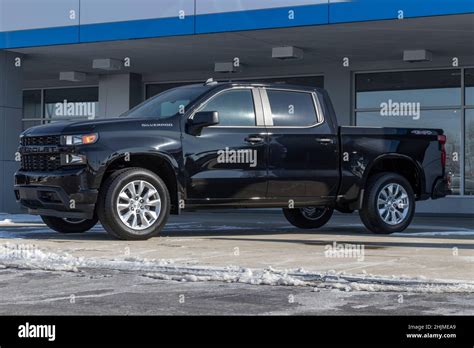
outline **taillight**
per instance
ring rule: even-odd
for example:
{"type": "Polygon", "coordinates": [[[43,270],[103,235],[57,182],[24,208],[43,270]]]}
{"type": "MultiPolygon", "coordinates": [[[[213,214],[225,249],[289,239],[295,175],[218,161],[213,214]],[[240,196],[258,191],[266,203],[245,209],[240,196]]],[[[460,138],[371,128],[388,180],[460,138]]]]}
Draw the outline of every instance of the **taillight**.
{"type": "Polygon", "coordinates": [[[446,135],[438,135],[438,141],[441,146],[441,162],[443,169],[446,165],[446,151],[445,146],[447,138],[446,135]]]}

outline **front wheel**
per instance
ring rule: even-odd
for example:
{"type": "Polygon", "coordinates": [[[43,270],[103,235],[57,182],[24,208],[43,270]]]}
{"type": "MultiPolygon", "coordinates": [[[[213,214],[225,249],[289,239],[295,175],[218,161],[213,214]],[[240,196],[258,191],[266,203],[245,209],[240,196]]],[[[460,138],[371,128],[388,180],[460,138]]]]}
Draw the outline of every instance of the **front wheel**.
{"type": "Polygon", "coordinates": [[[97,224],[98,220],[97,218],[89,219],[60,218],[59,217],[41,216],[41,217],[44,223],[50,228],[58,232],[66,234],[73,233],[81,233],[85,232],[89,230],[97,224]]]}
{"type": "Polygon", "coordinates": [[[306,207],[302,208],[296,208],[292,209],[284,208],[283,213],[286,218],[290,223],[296,227],[304,229],[310,229],[322,227],[324,225],[329,221],[333,213],[333,209],[328,207],[306,207]]]}
{"type": "Polygon", "coordinates": [[[99,202],[97,210],[100,222],[108,233],[117,238],[127,240],[145,240],[155,236],[160,232],[166,223],[170,213],[170,197],[166,186],[159,176],[148,170],[140,168],[126,168],[111,175],[106,181],[100,191],[99,202]]]}
{"type": "Polygon", "coordinates": [[[378,234],[388,234],[405,230],[409,225],[413,218],[415,210],[415,201],[413,189],[408,181],[403,177],[394,173],[380,173],[370,178],[367,185],[366,192],[364,196],[362,208],[359,212],[362,221],[367,228],[371,231],[378,234]]]}

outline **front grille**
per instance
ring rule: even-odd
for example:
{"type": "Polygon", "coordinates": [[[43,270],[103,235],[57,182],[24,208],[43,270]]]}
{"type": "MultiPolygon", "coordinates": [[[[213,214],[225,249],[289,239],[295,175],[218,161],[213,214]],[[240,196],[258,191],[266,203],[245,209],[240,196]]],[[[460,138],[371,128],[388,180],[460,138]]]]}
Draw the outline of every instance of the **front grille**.
{"type": "Polygon", "coordinates": [[[23,149],[26,151],[19,150],[22,152],[21,161],[21,169],[25,171],[53,171],[58,169],[61,165],[61,155],[56,152],[45,153],[43,146],[44,147],[60,146],[60,135],[49,135],[47,136],[23,136],[20,141],[21,147],[38,147],[39,151],[34,151],[40,153],[29,153],[25,150],[31,151],[31,148],[23,149]]]}
{"type": "Polygon", "coordinates": [[[22,170],[29,171],[53,171],[58,169],[61,165],[61,158],[59,154],[23,154],[21,157],[21,166],[22,170]]]}
{"type": "Polygon", "coordinates": [[[20,142],[22,146],[41,146],[56,145],[56,146],[60,145],[60,135],[52,135],[50,136],[25,136],[21,138],[21,142],[20,142]]]}

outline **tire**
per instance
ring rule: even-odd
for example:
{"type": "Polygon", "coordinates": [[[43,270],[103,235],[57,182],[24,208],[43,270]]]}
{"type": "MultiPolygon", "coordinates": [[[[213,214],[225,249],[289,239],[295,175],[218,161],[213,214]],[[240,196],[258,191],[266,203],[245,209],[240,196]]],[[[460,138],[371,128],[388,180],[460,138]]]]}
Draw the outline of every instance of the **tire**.
{"type": "Polygon", "coordinates": [[[325,207],[307,207],[303,208],[296,208],[292,209],[284,208],[283,213],[286,218],[290,223],[296,227],[303,229],[312,229],[321,227],[327,223],[330,219],[333,213],[333,208],[325,207]]]}
{"type": "Polygon", "coordinates": [[[97,213],[100,221],[105,230],[111,235],[116,238],[124,240],[144,240],[157,236],[166,223],[170,213],[170,197],[166,186],[162,179],[154,173],[148,170],[140,168],[125,168],[114,173],[108,178],[100,189],[97,209],[97,213]],[[133,197],[133,192],[135,192],[135,197],[133,197]]]}
{"type": "Polygon", "coordinates": [[[97,218],[80,220],[78,219],[71,219],[55,217],[47,216],[41,216],[44,223],[50,228],[60,233],[68,234],[73,233],[83,233],[89,230],[97,224],[98,220],[97,218]]]}
{"type": "Polygon", "coordinates": [[[413,190],[410,183],[402,176],[394,173],[379,173],[370,178],[367,184],[362,206],[359,212],[362,221],[368,230],[378,234],[387,234],[404,231],[412,221],[415,210],[415,199],[413,190]],[[379,206],[377,199],[381,198],[379,206]],[[391,190],[389,185],[393,185],[391,190]],[[391,191],[393,195],[389,195],[391,191]]]}

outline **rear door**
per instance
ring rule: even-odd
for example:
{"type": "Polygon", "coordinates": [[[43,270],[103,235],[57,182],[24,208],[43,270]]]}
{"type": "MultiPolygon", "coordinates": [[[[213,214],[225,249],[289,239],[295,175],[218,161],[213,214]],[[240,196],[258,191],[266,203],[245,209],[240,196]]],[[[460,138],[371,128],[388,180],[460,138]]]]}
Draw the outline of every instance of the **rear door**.
{"type": "Polygon", "coordinates": [[[268,136],[269,146],[268,169],[268,198],[285,198],[300,202],[318,203],[336,195],[339,175],[338,160],[337,135],[333,133],[325,120],[317,94],[310,91],[270,88],[262,88],[261,93],[268,136]]]}
{"type": "Polygon", "coordinates": [[[267,171],[266,165],[268,148],[261,101],[258,90],[251,87],[233,87],[219,92],[213,96],[195,111],[217,111],[219,115],[219,125],[204,128],[199,136],[185,134],[183,138],[183,144],[187,181],[186,185],[187,199],[192,204],[206,203],[231,204],[248,200],[259,200],[265,198],[267,187],[266,177],[267,171]]]}

